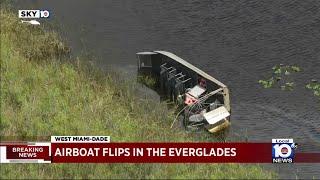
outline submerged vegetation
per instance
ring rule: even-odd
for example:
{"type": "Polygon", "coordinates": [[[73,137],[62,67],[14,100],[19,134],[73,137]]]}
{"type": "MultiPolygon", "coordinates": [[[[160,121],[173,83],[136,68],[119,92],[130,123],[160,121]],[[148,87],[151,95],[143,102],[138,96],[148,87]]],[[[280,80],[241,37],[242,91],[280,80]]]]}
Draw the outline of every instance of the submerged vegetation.
{"type": "MultiPolygon", "coordinates": [[[[265,80],[259,80],[258,82],[265,88],[280,87],[282,91],[283,90],[290,90],[290,91],[294,89],[295,84],[294,82],[290,77],[291,74],[301,72],[301,68],[297,66],[292,66],[280,64],[273,67],[272,70],[273,70],[272,77],[265,80]]],[[[312,90],[314,95],[320,98],[320,83],[316,80],[311,80],[306,86],[307,89],[312,90]]]]}
{"type": "MultiPolygon", "coordinates": [[[[2,7],[0,14],[1,22],[1,112],[0,135],[2,140],[12,137],[19,140],[48,140],[50,135],[111,135],[111,141],[117,142],[158,141],[168,142],[185,141],[216,141],[215,137],[208,135],[194,136],[175,129],[170,129],[170,124],[173,119],[173,112],[167,109],[166,104],[140,98],[134,95],[140,85],[130,80],[124,81],[119,79],[116,73],[104,73],[78,59],[71,60],[69,56],[70,49],[62,43],[61,39],[55,32],[45,31],[43,26],[33,26],[26,24],[21,24],[15,15],[2,7]]],[[[274,178],[275,174],[264,170],[257,165],[244,166],[236,164],[123,164],[5,164],[0,167],[0,179],[15,178],[41,179],[48,178],[121,178],[125,179],[134,178],[262,178],[274,178]]],[[[152,85],[152,80],[148,80],[152,85]]]]}
{"type": "Polygon", "coordinates": [[[273,70],[272,77],[265,80],[259,80],[259,83],[265,88],[271,88],[277,86],[281,88],[283,90],[293,90],[295,84],[291,78],[290,77],[291,74],[296,73],[301,71],[301,68],[297,66],[293,66],[280,64],[273,67],[272,70],[273,70]]]}
{"type": "Polygon", "coordinates": [[[319,97],[320,99],[320,83],[315,80],[313,80],[305,86],[307,87],[305,88],[312,90],[315,96],[319,97]]]}

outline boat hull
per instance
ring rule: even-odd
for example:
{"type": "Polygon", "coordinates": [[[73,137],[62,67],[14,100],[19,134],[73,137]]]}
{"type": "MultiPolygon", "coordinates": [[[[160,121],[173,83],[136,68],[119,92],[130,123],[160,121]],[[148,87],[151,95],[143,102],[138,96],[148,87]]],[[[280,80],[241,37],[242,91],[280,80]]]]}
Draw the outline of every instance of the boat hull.
{"type": "MultiPolygon", "coordinates": [[[[227,86],[210,75],[170,52],[162,51],[152,51],[150,52],[143,52],[137,53],[138,65],[138,75],[146,75],[154,77],[156,82],[155,88],[160,94],[164,95],[169,99],[177,103],[181,102],[180,98],[186,94],[185,92],[195,89],[196,86],[200,86],[205,88],[207,94],[211,95],[203,102],[210,105],[209,111],[215,109],[210,106],[223,106],[229,114],[228,117],[225,117],[216,124],[208,124],[204,123],[204,126],[209,132],[214,133],[218,132],[227,127],[230,126],[230,115],[231,111],[229,90],[227,86]]],[[[185,108],[192,107],[192,101],[191,105],[183,104],[185,108]]],[[[196,97],[195,99],[199,98],[200,100],[204,97],[196,97]]],[[[193,113],[199,113],[195,109],[193,113]]]]}

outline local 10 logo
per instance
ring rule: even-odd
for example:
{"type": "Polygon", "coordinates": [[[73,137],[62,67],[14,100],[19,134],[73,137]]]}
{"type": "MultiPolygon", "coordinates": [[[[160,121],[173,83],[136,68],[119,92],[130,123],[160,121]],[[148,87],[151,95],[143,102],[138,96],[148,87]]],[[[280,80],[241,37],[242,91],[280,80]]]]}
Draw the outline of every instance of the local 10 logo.
{"type": "Polygon", "coordinates": [[[294,152],[297,146],[293,141],[293,139],[272,139],[272,163],[293,163],[294,161],[294,152]]]}

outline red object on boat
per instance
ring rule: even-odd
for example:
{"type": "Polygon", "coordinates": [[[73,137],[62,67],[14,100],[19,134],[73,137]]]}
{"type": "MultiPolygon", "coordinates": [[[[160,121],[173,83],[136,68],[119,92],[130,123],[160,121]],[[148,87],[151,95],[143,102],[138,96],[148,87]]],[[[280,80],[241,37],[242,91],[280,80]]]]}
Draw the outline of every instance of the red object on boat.
{"type": "Polygon", "coordinates": [[[191,105],[197,102],[198,100],[192,96],[190,94],[186,93],[185,104],[190,105],[191,105]]]}

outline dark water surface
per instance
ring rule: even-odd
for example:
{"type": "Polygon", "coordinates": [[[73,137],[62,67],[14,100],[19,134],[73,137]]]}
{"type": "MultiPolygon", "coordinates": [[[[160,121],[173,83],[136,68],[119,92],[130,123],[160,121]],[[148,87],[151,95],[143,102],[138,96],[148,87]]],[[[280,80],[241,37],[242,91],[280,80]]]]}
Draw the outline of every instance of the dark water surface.
{"type": "MultiPolygon", "coordinates": [[[[149,50],[166,50],[174,53],[202,69],[229,86],[231,91],[232,113],[232,126],[230,136],[246,136],[251,141],[262,141],[271,142],[272,137],[294,138],[295,142],[299,143],[302,151],[315,151],[320,152],[320,101],[309,91],[304,88],[306,82],[313,78],[320,80],[320,1],[229,1],[196,1],[178,0],[174,1],[136,0],[70,0],[19,1],[19,8],[51,9],[51,19],[40,22],[53,21],[59,22],[75,53],[80,53],[84,51],[96,55],[97,63],[102,67],[111,65],[120,67],[128,72],[136,71],[136,65],[135,52],[149,50]],[[299,75],[294,77],[297,86],[293,92],[286,92],[276,89],[264,89],[256,82],[270,75],[272,66],[280,63],[299,66],[304,70],[299,75]]],[[[283,178],[320,178],[320,165],[296,164],[292,165],[280,164],[271,167],[283,178]]]]}

